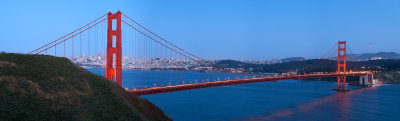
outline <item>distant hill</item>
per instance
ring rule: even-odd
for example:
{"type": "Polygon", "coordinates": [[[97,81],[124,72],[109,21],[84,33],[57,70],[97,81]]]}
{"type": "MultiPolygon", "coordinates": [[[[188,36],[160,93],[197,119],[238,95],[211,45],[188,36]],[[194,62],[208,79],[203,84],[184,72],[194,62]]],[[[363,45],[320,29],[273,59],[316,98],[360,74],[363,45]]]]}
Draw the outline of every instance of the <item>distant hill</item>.
{"type": "Polygon", "coordinates": [[[44,55],[24,55],[20,54],[0,53],[0,120],[97,120],[132,120],[136,121],[157,120],[171,120],[165,113],[147,100],[139,97],[127,92],[111,81],[101,76],[91,73],[84,69],[72,63],[69,59],[44,55]]]}
{"type": "Polygon", "coordinates": [[[216,61],[218,62],[214,63],[222,67],[229,68],[247,68],[252,65],[254,64],[250,64],[239,61],[233,60],[219,60],[221,61],[216,61]]]}
{"type": "MultiPolygon", "coordinates": [[[[384,59],[400,59],[400,54],[393,52],[380,52],[378,53],[372,53],[356,54],[348,54],[348,60],[357,61],[375,60],[384,59]]],[[[335,57],[331,59],[336,59],[336,57],[335,57]]]]}
{"type": "Polygon", "coordinates": [[[302,61],[307,59],[303,57],[291,57],[287,58],[281,59],[282,62],[286,62],[295,61],[302,61]]]}

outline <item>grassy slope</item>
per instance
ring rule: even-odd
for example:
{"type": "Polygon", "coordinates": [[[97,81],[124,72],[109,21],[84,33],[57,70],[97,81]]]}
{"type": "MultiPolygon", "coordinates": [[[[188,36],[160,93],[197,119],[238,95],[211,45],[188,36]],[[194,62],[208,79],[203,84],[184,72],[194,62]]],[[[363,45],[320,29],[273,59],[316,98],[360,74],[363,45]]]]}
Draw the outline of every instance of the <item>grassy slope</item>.
{"type": "Polygon", "coordinates": [[[376,75],[377,78],[385,83],[393,83],[400,84],[400,69],[395,69],[397,70],[385,71],[387,72],[382,72],[376,75]]]}
{"type": "Polygon", "coordinates": [[[161,110],[145,99],[136,96],[127,92],[112,82],[98,75],[89,72],[84,69],[77,66],[68,59],[43,55],[24,55],[5,53],[0,53],[0,117],[6,120],[172,120],[161,111],[161,110]]]}

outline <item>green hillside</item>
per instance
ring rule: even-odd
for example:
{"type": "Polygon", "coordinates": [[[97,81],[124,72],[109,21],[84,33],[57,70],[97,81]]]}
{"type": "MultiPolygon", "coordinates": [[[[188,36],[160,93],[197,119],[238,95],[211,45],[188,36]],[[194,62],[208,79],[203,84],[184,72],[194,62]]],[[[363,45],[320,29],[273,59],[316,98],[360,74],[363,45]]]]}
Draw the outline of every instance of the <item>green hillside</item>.
{"type": "Polygon", "coordinates": [[[157,107],[147,100],[136,96],[127,92],[109,80],[101,76],[89,72],[84,69],[79,67],[66,58],[56,57],[44,55],[29,55],[5,53],[0,53],[0,114],[1,120],[133,120],[137,121],[144,120],[172,120],[167,116],[157,107]]]}
{"type": "Polygon", "coordinates": [[[394,70],[382,72],[376,75],[376,79],[377,78],[384,82],[385,83],[393,83],[400,84],[400,69],[395,69],[397,70],[394,70]]]}

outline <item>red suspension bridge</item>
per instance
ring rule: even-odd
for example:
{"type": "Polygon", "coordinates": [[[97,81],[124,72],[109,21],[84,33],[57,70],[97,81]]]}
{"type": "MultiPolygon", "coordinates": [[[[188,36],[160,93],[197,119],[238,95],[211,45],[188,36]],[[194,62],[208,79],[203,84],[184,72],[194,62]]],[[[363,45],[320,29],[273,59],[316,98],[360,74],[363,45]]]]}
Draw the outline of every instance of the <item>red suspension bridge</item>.
{"type": "MultiPolygon", "coordinates": [[[[240,70],[221,67],[213,62],[199,57],[175,45],[146,28],[128,16],[119,11],[114,14],[110,12],[66,35],[28,53],[29,54],[42,54],[67,57],[71,59],[74,63],[87,68],[100,68],[100,74],[113,81],[118,85],[137,95],[145,95],[187,90],[241,84],[281,80],[332,77],[338,77],[338,83],[337,90],[347,90],[346,81],[346,76],[354,76],[367,77],[366,80],[372,80],[372,72],[350,71],[346,71],[346,52],[347,48],[351,51],[344,41],[339,41],[338,44],[333,46],[331,50],[318,60],[294,74],[282,75],[247,74],[240,70]],[[337,72],[325,73],[313,73],[309,71],[324,63],[336,55],[338,63],[337,72]],[[123,71],[121,70],[133,70],[137,76],[147,77],[147,79],[137,80],[130,78],[123,78],[123,71]],[[151,79],[148,77],[156,77],[151,79]]],[[[132,76],[127,73],[125,76],[132,76]]]]}

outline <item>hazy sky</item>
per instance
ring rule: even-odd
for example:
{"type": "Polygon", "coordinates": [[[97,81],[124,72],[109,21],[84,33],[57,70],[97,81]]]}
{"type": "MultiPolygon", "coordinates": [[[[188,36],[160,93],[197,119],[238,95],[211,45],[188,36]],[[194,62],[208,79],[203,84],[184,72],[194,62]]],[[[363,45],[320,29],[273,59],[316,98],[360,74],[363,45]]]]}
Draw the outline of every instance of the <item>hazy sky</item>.
{"type": "Polygon", "coordinates": [[[372,42],[372,52],[387,51],[400,52],[400,1],[378,0],[374,1],[362,0],[315,0],[311,1],[301,0],[223,0],[131,0],[120,1],[116,0],[98,1],[84,1],[78,0],[52,1],[24,1],[10,0],[1,2],[0,12],[1,38],[0,51],[26,53],[60,37],[80,27],[111,10],[113,12],[120,10],[140,23],[169,41],[201,57],[209,59],[227,59],[225,58],[248,60],[255,60],[281,58],[295,56],[300,56],[312,58],[318,58],[326,52],[339,40],[347,40],[354,53],[368,53],[368,42],[372,42]]]}

